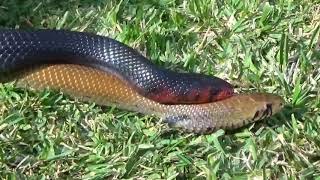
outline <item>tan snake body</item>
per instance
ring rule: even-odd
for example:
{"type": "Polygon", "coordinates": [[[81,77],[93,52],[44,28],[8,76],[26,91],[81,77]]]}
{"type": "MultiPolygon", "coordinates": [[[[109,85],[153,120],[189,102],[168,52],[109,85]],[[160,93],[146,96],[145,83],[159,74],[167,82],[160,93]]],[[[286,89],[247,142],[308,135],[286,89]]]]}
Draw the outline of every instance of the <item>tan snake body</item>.
{"type": "Polygon", "coordinates": [[[261,93],[241,94],[235,95],[229,98],[217,102],[191,105],[190,104],[180,105],[168,105],[159,103],[144,97],[139,94],[124,81],[110,73],[103,72],[92,68],[79,65],[65,64],[47,65],[29,69],[18,75],[16,79],[17,86],[25,88],[30,88],[38,90],[42,90],[46,88],[62,91],[74,97],[79,98],[85,101],[94,102],[100,105],[115,106],[127,110],[139,112],[144,114],[153,115],[160,117],[172,127],[179,128],[189,132],[202,133],[209,133],[221,128],[224,129],[235,129],[247,124],[270,116],[280,111],[284,103],[282,98],[273,94],[261,93]]]}

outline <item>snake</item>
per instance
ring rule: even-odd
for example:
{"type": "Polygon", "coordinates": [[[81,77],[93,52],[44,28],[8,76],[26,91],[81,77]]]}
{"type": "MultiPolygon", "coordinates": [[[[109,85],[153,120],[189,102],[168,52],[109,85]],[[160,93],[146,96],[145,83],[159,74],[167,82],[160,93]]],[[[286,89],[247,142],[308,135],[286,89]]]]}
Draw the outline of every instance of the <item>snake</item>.
{"type": "Polygon", "coordinates": [[[136,50],[123,43],[109,37],[89,33],[63,30],[36,30],[0,29],[0,82],[4,83],[12,81],[19,87],[37,90],[49,89],[58,90],[81,100],[95,103],[104,106],[114,106],[121,109],[158,117],[172,127],[188,132],[204,134],[213,132],[219,129],[236,129],[271,116],[279,112],[283,108],[284,100],[281,96],[269,93],[235,93],[231,84],[221,78],[197,73],[190,73],[176,72],[156,65],[136,50]]]}

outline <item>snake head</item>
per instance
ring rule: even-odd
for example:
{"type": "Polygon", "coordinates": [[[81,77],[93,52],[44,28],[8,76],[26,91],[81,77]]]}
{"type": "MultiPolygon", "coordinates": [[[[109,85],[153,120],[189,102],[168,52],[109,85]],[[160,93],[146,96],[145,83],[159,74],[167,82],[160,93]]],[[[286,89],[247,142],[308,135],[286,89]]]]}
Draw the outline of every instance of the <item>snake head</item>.
{"type": "Polygon", "coordinates": [[[257,121],[271,116],[274,114],[278,113],[284,106],[284,100],[282,97],[271,94],[256,94],[251,97],[256,105],[254,107],[256,108],[250,109],[248,111],[248,113],[250,113],[252,118],[251,121],[257,121]]]}
{"type": "Polygon", "coordinates": [[[175,107],[171,108],[164,119],[164,121],[168,123],[170,127],[175,127],[187,132],[193,132],[199,134],[204,134],[211,133],[218,129],[236,129],[253,122],[267,118],[278,112],[282,109],[284,104],[284,100],[279,96],[271,94],[263,93],[255,93],[253,94],[239,94],[218,102],[194,105],[180,105],[177,109],[179,109],[178,112],[175,107]]]}

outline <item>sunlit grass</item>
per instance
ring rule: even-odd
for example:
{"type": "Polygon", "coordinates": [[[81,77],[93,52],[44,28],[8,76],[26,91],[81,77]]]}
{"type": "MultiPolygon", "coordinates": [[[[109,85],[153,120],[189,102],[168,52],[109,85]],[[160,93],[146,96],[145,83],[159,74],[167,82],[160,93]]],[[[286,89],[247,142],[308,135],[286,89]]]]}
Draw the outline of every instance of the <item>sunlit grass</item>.
{"type": "Polygon", "coordinates": [[[316,1],[277,1],[273,3],[251,0],[247,1],[231,0],[225,1],[203,0],[177,1],[170,0],[150,1],[95,1],[91,0],[57,1],[23,1],[13,0],[0,2],[0,25],[4,27],[16,28],[53,28],[92,32],[112,37],[135,48],[148,57],[156,64],[178,71],[197,72],[219,76],[235,84],[237,92],[273,92],[286,98],[287,106],[283,112],[269,119],[232,132],[218,131],[212,135],[199,136],[177,132],[169,129],[153,117],[147,117],[131,112],[122,111],[115,108],[102,107],[72,99],[58,92],[47,91],[35,92],[18,89],[9,84],[0,85],[0,170],[2,178],[16,177],[51,178],[101,178],[164,179],[187,178],[203,179],[222,178],[226,179],[235,178],[289,178],[310,179],[320,176],[320,47],[319,43],[320,21],[320,3],[316,1]]]}

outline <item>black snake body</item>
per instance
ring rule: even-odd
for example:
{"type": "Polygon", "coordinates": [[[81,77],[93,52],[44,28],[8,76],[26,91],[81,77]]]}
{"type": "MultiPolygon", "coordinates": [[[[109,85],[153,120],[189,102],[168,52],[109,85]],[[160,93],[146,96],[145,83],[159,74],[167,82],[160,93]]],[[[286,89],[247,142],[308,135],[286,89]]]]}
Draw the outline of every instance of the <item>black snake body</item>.
{"type": "Polygon", "coordinates": [[[228,82],[216,77],[193,73],[179,73],[156,66],[150,61],[135,50],[122,43],[110,38],[91,34],[61,30],[41,30],[33,31],[11,30],[2,29],[0,32],[0,72],[12,72],[31,65],[61,63],[79,64],[96,68],[107,72],[111,72],[127,82],[138,91],[142,95],[158,102],[165,104],[203,103],[216,101],[229,97],[234,93],[232,87],[228,82]]]}

